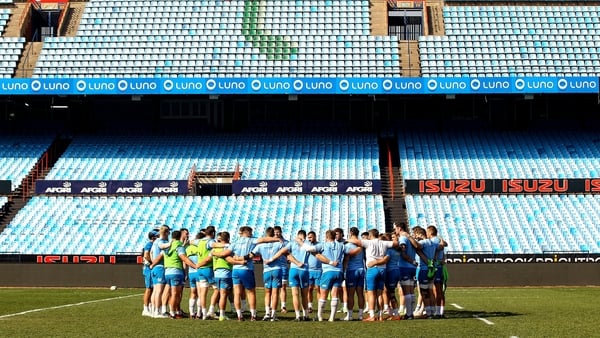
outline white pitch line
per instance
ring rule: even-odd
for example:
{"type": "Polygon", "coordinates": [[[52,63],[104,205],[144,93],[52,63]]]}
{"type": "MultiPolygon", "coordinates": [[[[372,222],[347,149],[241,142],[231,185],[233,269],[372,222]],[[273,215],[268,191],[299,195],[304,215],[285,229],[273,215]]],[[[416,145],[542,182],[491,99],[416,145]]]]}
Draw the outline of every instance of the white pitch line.
{"type": "Polygon", "coordinates": [[[473,317],[482,321],[488,325],[494,325],[494,323],[484,318],[482,318],[476,315],[473,315],[473,317]]]}
{"type": "Polygon", "coordinates": [[[452,303],[451,305],[458,309],[464,309],[463,307],[455,303],[452,303]]]}
{"type": "Polygon", "coordinates": [[[84,305],[94,303],[108,301],[140,296],[143,294],[134,294],[136,295],[131,295],[109,298],[82,302],[50,307],[44,308],[40,308],[21,312],[17,313],[9,314],[0,316],[0,319],[2,319],[22,315],[49,310],[57,309],[76,306],[84,305]]]}

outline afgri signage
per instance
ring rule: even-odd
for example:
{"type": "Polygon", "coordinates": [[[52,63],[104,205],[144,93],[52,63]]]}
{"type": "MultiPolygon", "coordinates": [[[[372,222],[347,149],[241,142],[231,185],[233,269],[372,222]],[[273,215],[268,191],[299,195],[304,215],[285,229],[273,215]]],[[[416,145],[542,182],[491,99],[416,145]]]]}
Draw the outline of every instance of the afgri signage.
{"type": "Polygon", "coordinates": [[[564,179],[559,179],[438,179],[416,180],[405,180],[405,187],[406,193],[413,194],[462,194],[491,193],[529,193],[534,194],[555,193],[596,193],[600,192],[600,179],[564,179]]]}
{"type": "Polygon", "coordinates": [[[256,94],[260,95],[283,94],[317,94],[322,95],[333,94],[368,95],[469,94],[500,94],[589,93],[598,94],[600,88],[598,77],[482,77],[431,78],[411,77],[367,78],[341,77],[305,78],[287,77],[199,78],[70,78],[0,79],[0,90],[5,95],[150,95],[154,94],[167,95],[171,94],[186,95],[256,94]]]}
{"type": "Polygon", "coordinates": [[[381,182],[378,180],[237,180],[232,182],[232,193],[237,195],[264,194],[359,194],[377,194],[381,193],[381,182]]]}
{"type": "Polygon", "coordinates": [[[115,195],[149,195],[186,194],[188,191],[188,182],[183,180],[85,180],[37,180],[35,190],[36,194],[52,195],[104,195],[108,194],[115,195]]]}

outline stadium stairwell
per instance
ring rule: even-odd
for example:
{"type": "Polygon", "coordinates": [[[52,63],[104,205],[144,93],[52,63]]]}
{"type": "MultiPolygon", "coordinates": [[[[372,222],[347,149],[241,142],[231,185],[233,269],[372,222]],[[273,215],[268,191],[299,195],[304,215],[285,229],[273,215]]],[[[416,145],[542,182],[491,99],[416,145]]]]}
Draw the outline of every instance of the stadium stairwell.
{"type": "Polygon", "coordinates": [[[420,62],[419,51],[419,46],[418,41],[406,40],[402,40],[399,44],[398,52],[400,56],[401,68],[402,73],[401,76],[410,77],[421,76],[420,62]]]}
{"type": "Polygon", "coordinates": [[[371,0],[370,17],[371,27],[371,35],[379,35],[383,36],[388,35],[388,13],[387,9],[388,3],[386,0],[371,0]]]}
{"type": "Polygon", "coordinates": [[[0,231],[1,233],[17,214],[28,202],[31,198],[35,189],[34,185],[36,179],[42,179],[46,176],[50,169],[57,161],[67,148],[71,141],[72,140],[57,137],[38,161],[34,167],[24,179],[17,190],[13,191],[9,203],[7,212],[0,217],[0,231]]]}
{"type": "Polygon", "coordinates": [[[68,8],[65,9],[64,18],[60,28],[60,32],[61,36],[67,36],[72,37],[76,36],[81,20],[84,11],[86,6],[87,2],[78,2],[70,1],[68,8]]]}
{"type": "Polygon", "coordinates": [[[427,26],[426,33],[427,31],[427,35],[432,35],[441,36],[445,35],[444,23],[443,18],[443,1],[437,0],[428,1],[426,5],[426,11],[425,11],[427,18],[426,22],[427,26]]]}
{"type": "Polygon", "coordinates": [[[29,78],[31,77],[41,51],[43,47],[43,42],[27,42],[25,45],[22,53],[16,68],[15,69],[14,78],[29,78]]]}
{"type": "Polygon", "coordinates": [[[386,231],[391,231],[394,223],[398,223],[403,222],[407,223],[408,217],[404,199],[404,189],[401,175],[399,154],[396,137],[392,136],[380,136],[378,141],[379,145],[381,176],[381,187],[384,206],[384,210],[386,222],[386,231]]]}

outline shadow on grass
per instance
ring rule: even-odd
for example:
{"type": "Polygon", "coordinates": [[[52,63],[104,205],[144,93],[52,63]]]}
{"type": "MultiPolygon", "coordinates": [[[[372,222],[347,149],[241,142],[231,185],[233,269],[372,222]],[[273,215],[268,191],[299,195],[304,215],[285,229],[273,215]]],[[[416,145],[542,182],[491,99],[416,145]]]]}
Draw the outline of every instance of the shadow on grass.
{"type": "Polygon", "coordinates": [[[523,314],[511,312],[489,312],[481,311],[459,310],[451,310],[445,309],[445,317],[450,319],[457,318],[468,318],[479,317],[483,318],[504,317],[520,316],[523,314]]]}

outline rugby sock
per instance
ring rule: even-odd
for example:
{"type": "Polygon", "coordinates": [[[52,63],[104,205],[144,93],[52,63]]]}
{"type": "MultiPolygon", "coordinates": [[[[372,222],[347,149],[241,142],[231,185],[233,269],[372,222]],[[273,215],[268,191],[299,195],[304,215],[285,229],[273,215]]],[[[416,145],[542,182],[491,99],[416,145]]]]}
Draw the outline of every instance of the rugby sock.
{"type": "Polygon", "coordinates": [[[242,303],[241,305],[241,309],[242,311],[246,311],[247,307],[247,302],[246,300],[242,300],[241,303],[242,303]]]}
{"type": "MultiPolygon", "coordinates": [[[[398,309],[398,314],[400,315],[404,315],[402,314],[406,313],[406,306],[403,304],[401,304],[398,309]]],[[[405,296],[403,298],[406,302],[406,296],[405,296]]]]}
{"type": "Polygon", "coordinates": [[[161,313],[167,313],[167,307],[166,305],[162,305],[161,308],[161,313]]]}
{"type": "Polygon", "coordinates": [[[343,305],[343,311],[346,312],[348,311],[347,302],[344,302],[343,305]]]}
{"type": "Polygon", "coordinates": [[[445,306],[443,305],[439,307],[439,315],[443,316],[444,314],[444,310],[445,306]]]}
{"type": "Polygon", "coordinates": [[[190,298],[189,301],[189,310],[190,316],[195,315],[196,313],[196,299],[194,298],[190,298]]]}
{"type": "Polygon", "coordinates": [[[375,315],[374,310],[369,310],[368,313],[369,311],[369,316],[372,317],[376,316],[375,315]]]}
{"type": "Polygon", "coordinates": [[[364,310],[363,309],[359,309],[358,312],[358,318],[360,319],[364,318],[363,317],[364,310]]]}
{"type": "Polygon", "coordinates": [[[414,309],[413,306],[413,294],[407,294],[404,296],[406,309],[406,313],[408,316],[412,316],[413,314],[414,309]]]}
{"type": "Polygon", "coordinates": [[[435,306],[435,315],[439,315],[440,313],[440,306],[435,306]]]}
{"type": "Polygon", "coordinates": [[[326,301],[325,299],[319,299],[318,304],[318,308],[317,317],[320,319],[324,318],[322,316],[323,311],[326,301]]]}
{"type": "Polygon", "coordinates": [[[238,318],[241,318],[242,316],[242,311],[243,310],[240,309],[236,310],[236,311],[238,318]]]}
{"type": "Polygon", "coordinates": [[[250,309],[250,312],[252,317],[256,317],[257,313],[257,310],[255,309],[250,309]]]}
{"type": "Polygon", "coordinates": [[[332,321],[334,320],[338,305],[339,299],[337,298],[332,298],[331,301],[331,312],[329,320],[332,321]]]}
{"type": "Polygon", "coordinates": [[[299,310],[295,310],[295,312],[296,318],[300,318],[300,311],[299,310]]]}
{"type": "Polygon", "coordinates": [[[265,309],[265,315],[267,316],[271,316],[271,308],[270,306],[266,306],[265,309]]]}
{"type": "Polygon", "coordinates": [[[307,315],[307,312],[304,308],[302,311],[303,318],[304,317],[308,316],[307,315]]]}
{"type": "Polygon", "coordinates": [[[349,309],[347,313],[347,318],[352,319],[353,317],[353,310],[351,310],[349,309]]]}
{"type": "Polygon", "coordinates": [[[212,313],[210,314],[214,313],[214,305],[211,304],[209,308],[209,309],[208,313],[212,313]]]}
{"type": "Polygon", "coordinates": [[[284,310],[282,309],[286,308],[286,302],[284,301],[285,302],[281,302],[281,309],[284,310]]]}
{"type": "Polygon", "coordinates": [[[225,317],[225,309],[221,309],[219,310],[220,316],[221,317],[225,317]]]}

